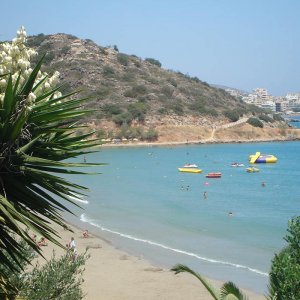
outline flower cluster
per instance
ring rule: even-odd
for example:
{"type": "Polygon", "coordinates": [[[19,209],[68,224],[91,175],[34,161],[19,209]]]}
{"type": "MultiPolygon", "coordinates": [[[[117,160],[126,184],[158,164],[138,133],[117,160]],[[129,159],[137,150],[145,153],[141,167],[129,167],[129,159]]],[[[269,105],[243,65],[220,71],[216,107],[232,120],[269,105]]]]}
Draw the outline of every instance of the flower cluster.
{"type": "MultiPolygon", "coordinates": [[[[33,56],[37,55],[37,52],[33,49],[26,46],[27,35],[24,27],[22,26],[17,32],[17,36],[10,42],[0,43],[0,107],[3,101],[8,78],[11,74],[13,83],[19,78],[21,84],[25,82],[31,73],[32,71],[30,60],[33,56]]],[[[37,83],[46,77],[46,80],[36,89],[34,93],[30,93],[25,102],[28,107],[34,105],[34,101],[39,94],[47,91],[53,88],[57,85],[59,78],[59,72],[55,72],[51,77],[45,72],[39,72],[35,82],[37,83]]],[[[60,97],[61,93],[57,91],[53,97],[60,97]]]]}

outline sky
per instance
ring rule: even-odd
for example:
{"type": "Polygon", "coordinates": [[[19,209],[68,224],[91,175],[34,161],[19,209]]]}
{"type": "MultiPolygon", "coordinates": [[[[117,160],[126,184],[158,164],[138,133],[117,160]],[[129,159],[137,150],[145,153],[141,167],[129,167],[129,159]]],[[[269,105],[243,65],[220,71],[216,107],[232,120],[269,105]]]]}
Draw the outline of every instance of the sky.
{"type": "Polygon", "coordinates": [[[134,54],[142,58],[155,58],[161,62],[163,68],[181,72],[212,84],[222,85],[250,92],[257,87],[267,88],[271,95],[283,96],[290,92],[300,92],[300,0],[97,0],[54,0],[50,1],[30,0],[11,0],[1,2],[0,40],[10,40],[15,37],[16,32],[21,25],[25,26],[28,35],[64,33],[71,34],[84,39],[90,39],[102,46],[117,45],[120,52],[128,54],[134,54]]]}

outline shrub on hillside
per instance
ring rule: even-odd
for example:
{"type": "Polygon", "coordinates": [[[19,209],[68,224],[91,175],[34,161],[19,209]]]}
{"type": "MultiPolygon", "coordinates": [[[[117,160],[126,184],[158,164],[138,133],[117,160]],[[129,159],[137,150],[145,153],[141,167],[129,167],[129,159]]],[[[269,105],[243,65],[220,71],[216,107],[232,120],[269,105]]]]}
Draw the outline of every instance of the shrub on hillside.
{"type": "Polygon", "coordinates": [[[103,72],[102,70],[104,76],[107,77],[114,77],[115,73],[115,71],[112,67],[108,66],[104,66],[103,68],[103,72]]]}
{"type": "Polygon", "coordinates": [[[172,109],[175,114],[182,116],[184,113],[184,111],[182,103],[179,101],[174,102],[173,104],[171,104],[170,108],[172,109]]]}
{"type": "Polygon", "coordinates": [[[146,110],[146,106],[143,102],[139,102],[137,103],[129,104],[128,108],[127,108],[129,112],[130,112],[134,119],[136,119],[140,121],[144,121],[145,117],[146,110]]]}
{"type": "Polygon", "coordinates": [[[147,58],[144,60],[150,63],[159,67],[161,67],[161,63],[157,60],[153,58],[147,58]]]}
{"type": "Polygon", "coordinates": [[[129,60],[129,56],[125,54],[121,53],[118,53],[117,58],[117,60],[120,64],[124,66],[128,66],[129,60]]]}
{"type": "Polygon", "coordinates": [[[273,119],[276,121],[284,121],[284,120],[280,114],[273,114],[273,119]]]}
{"type": "Polygon", "coordinates": [[[129,112],[124,112],[120,114],[118,114],[113,116],[112,121],[113,119],[113,123],[114,121],[116,125],[121,126],[125,124],[130,124],[132,122],[133,118],[132,114],[129,112]]]}
{"type": "Polygon", "coordinates": [[[231,122],[235,122],[239,120],[239,115],[236,111],[232,110],[228,110],[224,112],[224,116],[228,118],[231,122]]]}
{"type": "Polygon", "coordinates": [[[134,86],[130,89],[124,92],[124,96],[126,97],[135,98],[140,95],[144,95],[147,91],[147,90],[146,86],[142,85],[136,85],[138,86],[134,86]]]}
{"type": "Polygon", "coordinates": [[[274,122],[273,118],[272,118],[265,114],[262,114],[258,116],[259,119],[268,123],[270,123],[274,122]]]}
{"type": "Polygon", "coordinates": [[[177,87],[177,83],[175,79],[173,78],[169,78],[168,81],[172,86],[177,87]]]}
{"type": "Polygon", "coordinates": [[[264,128],[263,127],[264,125],[263,124],[259,119],[252,117],[251,117],[247,120],[247,124],[248,123],[253,126],[256,127],[264,128]]]}
{"type": "Polygon", "coordinates": [[[122,113],[122,109],[117,105],[113,104],[105,104],[102,109],[102,110],[105,114],[107,116],[118,115],[122,113]]]}
{"type": "Polygon", "coordinates": [[[157,140],[158,136],[157,130],[156,132],[155,129],[151,128],[143,134],[142,139],[143,140],[149,141],[153,141],[157,140]]]}
{"type": "Polygon", "coordinates": [[[168,97],[171,98],[173,94],[173,89],[168,86],[164,86],[161,88],[161,92],[168,97]]]}

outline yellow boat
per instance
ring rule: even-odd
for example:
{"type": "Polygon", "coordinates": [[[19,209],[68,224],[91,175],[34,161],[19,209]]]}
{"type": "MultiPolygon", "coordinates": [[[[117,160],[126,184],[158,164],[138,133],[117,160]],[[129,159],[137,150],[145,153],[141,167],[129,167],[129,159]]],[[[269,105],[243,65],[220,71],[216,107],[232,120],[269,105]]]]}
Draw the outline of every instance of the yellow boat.
{"type": "Polygon", "coordinates": [[[201,169],[197,168],[189,168],[181,167],[183,168],[179,168],[177,169],[181,172],[196,173],[201,173],[202,171],[201,169]]]}
{"type": "Polygon", "coordinates": [[[246,170],[246,171],[251,173],[258,172],[259,172],[259,169],[254,167],[248,167],[246,170]]]}

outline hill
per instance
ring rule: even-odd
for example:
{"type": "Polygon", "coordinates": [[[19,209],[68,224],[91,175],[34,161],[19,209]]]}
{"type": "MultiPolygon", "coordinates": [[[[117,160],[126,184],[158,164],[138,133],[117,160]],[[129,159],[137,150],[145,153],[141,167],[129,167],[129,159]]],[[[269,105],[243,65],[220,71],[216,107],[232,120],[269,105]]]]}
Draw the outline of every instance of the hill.
{"type": "MultiPolygon", "coordinates": [[[[50,74],[56,70],[59,71],[64,85],[60,90],[65,93],[78,89],[83,89],[82,95],[91,97],[88,107],[96,109],[95,113],[83,121],[95,128],[100,129],[99,136],[106,138],[134,138],[150,140],[159,139],[166,127],[181,129],[195,127],[198,131],[195,136],[201,137],[200,128],[209,128],[235,121],[244,116],[265,116],[263,123],[270,125],[274,120],[266,116],[265,112],[254,106],[250,106],[233,97],[223,89],[213,87],[200,79],[162,68],[158,60],[151,58],[142,59],[134,55],[129,55],[118,51],[117,47],[102,47],[87,39],[80,39],[72,35],[62,34],[46,35],[40,34],[28,38],[28,46],[35,48],[40,56],[46,53],[44,64],[45,70],[50,74]]],[[[186,133],[182,133],[185,138],[186,133]]]]}

